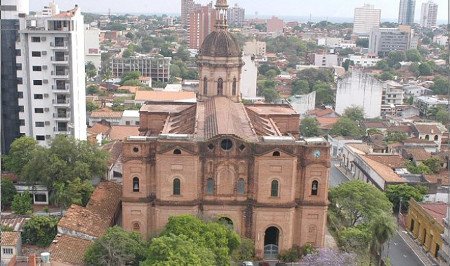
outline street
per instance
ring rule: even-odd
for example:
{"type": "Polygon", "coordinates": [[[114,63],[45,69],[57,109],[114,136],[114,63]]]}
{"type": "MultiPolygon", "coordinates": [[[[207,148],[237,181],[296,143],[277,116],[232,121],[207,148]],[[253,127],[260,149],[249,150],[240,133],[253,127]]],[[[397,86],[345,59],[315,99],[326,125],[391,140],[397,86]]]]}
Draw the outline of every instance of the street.
{"type": "Polygon", "coordinates": [[[422,266],[424,265],[414,252],[400,236],[397,232],[390,241],[388,253],[384,255],[389,257],[392,266],[422,266]]]}
{"type": "Polygon", "coordinates": [[[336,187],[341,184],[348,181],[350,180],[338,170],[335,165],[340,163],[336,160],[332,160],[331,165],[329,183],[329,187],[332,188],[336,187]]]}

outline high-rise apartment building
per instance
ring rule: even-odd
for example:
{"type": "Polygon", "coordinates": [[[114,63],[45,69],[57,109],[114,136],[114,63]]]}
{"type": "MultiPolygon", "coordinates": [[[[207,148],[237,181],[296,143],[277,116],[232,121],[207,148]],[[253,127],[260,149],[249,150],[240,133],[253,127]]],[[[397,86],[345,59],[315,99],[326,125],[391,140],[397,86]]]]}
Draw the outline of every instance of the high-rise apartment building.
{"type": "Polygon", "coordinates": [[[1,153],[3,154],[7,153],[11,144],[20,134],[19,114],[17,82],[17,68],[22,67],[16,64],[16,50],[18,35],[20,28],[19,18],[24,17],[29,11],[29,0],[1,0],[1,33],[0,37],[1,41],[1,77],[0,81],[1,87],[1,95],[0,93],[1,105],[1,153]]]}
{"type": "Polygon", "coordinates": [[[399,16],[398,23],[402,25],[411,25],[414,23],[415,9],[415,0],[400,0],[399,11],[399,16]]]}
{"type": "Polygon", "coordinates": [[[421,26],[427,28],[431,28],[436,27],[437,23],[437,21],[438,5],[432,1],[429,1],[425,3],[422,3],[421,14],[420,22],[421,26]]]}
{"type": "Polygon", "coordinates": [[[192,49],[199,49],[204,41],[205,37],[213,31],[216,21],[216,11],[213,7],[211,3],[209,5],[196,7],[193,10],[190,15],[189,26],[189,47],[192,49]]]}
{"type": "Polygon", "coordinates": [[[238,6],[238,4],[235,4],[234,7],[229,8],[228,11],[228,22],[230,26],[240,27],[243,26],[245,18],[245,9],[238,6]]]}
{"type": "Polygon", "coordinates": [[[190,23],[189,24],[190,19],[190,15],[195,5],[194,0],[181,0],[181,23],[183,27],[188,27],[190,23]]]}
{"type": "Polygon", "coordinates": [[[20,20],[21,28],[16,48],[18,94],[20,133],[35,138],[41,145],[45,145],[56,135],[60,134],[69,135],[81,140],[86,140],[86,118],[84,54],[84,20],[79,7],[75,5],[74,9],[55,14],[51,12],[45,15],[28,16],[20,20]]]}
{"type": "Polygon", "coordinates": [[[417,39],[414,35],[414,30],[409,26],[405,25],[401,25],[397,28],[381,28],[372,30],[369,39],[369,53],[376,54],[380,56],[384,56],[393,51],[404,51],[417,48],[417,39]]]}
{"type": "Polygon", "coordinates": [[[375,9],[373,5],[366,4],[362,7],[355,8],[354,15],[354,22],[353,33],[357,35],[364,35],[368,36],[373,28],[379,28],[380,24],[381,14],[381,9],[375,9]]]}

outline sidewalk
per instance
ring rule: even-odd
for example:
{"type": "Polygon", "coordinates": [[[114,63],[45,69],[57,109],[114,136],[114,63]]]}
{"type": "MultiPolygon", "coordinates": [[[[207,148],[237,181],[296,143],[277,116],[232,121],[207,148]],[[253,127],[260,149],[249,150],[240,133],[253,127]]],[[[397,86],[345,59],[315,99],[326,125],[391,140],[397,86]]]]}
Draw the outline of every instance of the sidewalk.
{"type": "Polygon", "coordinates": [[[399,227],[398,229],[398,233],[400,236],[407,244],[411,249],[424,264],[428,266],[429,265],[431,266],[438,265],[437,263],[429,258],[427,254],[422,247],[417,243],[416,242],[407,231],[403,230],[403,228],[399,227]]]}

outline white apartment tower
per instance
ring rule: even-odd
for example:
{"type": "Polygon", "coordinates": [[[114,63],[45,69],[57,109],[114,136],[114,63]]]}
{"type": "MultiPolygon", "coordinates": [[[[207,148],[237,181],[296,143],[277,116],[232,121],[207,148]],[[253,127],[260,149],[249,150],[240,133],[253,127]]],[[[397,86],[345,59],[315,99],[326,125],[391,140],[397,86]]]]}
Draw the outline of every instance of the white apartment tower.
{"type": "Polygon", "coordinates": [[[354,15],[354,23],[353,34],[360,35],[364,35],[368,36],[373,28],[379,28],[380,26],[381,13],[381,9],[375,9],[373,5],[366,4],[362,7],[355,8],[354,15]]]}
{"type": "Polygon", "coordinates": [[[421,26],[427,28],[431,28],[436,27],[437,23],[437,21],[438,5],[432,1],[427,1],[429,2],[422,3],[421,13],[420,22],[421,26]]]}
{"type": "MultiPolygon", "coordinates": [[[[86,112],[85,89],[84,50],[84,20],[79,7],[75,5],[74,9],[58,13],[46,12],[46,15],[28,16],[20,20],[19,38],[16,52],[18,65],[17,69],[19,104],[20,134],[34,137],[41,145],[45,145],[56,135],[60,134],[69,135],[81,140],[86,140],[86,112]]],[[[53,7],[46,10],[59,10],[53,7]]]]}

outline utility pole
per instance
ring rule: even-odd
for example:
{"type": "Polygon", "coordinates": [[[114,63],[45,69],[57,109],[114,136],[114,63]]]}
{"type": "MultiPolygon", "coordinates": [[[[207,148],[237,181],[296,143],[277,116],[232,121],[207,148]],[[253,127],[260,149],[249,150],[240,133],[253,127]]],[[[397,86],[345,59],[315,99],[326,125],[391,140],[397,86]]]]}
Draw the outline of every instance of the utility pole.
{"type": "Polygon", "coordinates": [[[400,198],[399,205],[398,218],[397,216],[398,222],[400,222],[401,216],[402,202],[403,198],[401,196],[400,198]]]}

